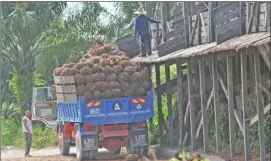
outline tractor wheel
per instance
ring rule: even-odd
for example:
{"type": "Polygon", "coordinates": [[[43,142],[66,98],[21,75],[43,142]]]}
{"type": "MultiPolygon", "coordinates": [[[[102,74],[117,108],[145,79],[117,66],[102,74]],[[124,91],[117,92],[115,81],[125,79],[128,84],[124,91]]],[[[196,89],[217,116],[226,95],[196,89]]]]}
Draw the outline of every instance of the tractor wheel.
{"type": "Polygon", "coordinates": [[[59,133],[58,138],[58,145],[60,150],[60,154],[63,155],[69,155],[70,148],[69,141],[68,143],[69,139],[65,137],[64,138],[62,133],[59,133]]]}

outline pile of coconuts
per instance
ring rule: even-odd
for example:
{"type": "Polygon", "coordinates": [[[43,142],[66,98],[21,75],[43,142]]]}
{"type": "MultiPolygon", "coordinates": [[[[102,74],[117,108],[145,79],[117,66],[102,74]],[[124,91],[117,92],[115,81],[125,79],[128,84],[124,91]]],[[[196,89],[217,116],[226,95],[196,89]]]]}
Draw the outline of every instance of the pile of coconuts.
{"type": "Polygon", "coordinates": [[[78,96],[82,96],[86,100],[92,100],[114,98],[124,97],[139,96],[145,96],[147,91],[151,90],[151,74],[150,69],[146,67],[142,67],[138,64],[129,60],[129,57],[123,52],[119,50],[117,46],[111,44],[107,44],[99,48],[93,49],[87,54],[82,57],[78,62],[74,62],[65,64],[61,67],[56,68],[54,71],[54,76],[73,76],[75,80],[76,90],[78,96]]]}

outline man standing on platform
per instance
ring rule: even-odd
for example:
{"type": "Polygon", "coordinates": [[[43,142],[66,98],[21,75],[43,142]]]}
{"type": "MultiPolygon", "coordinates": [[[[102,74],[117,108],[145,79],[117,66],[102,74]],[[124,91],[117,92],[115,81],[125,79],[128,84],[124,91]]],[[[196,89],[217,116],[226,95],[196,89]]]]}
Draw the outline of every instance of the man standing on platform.
{"type": "Polygon", "coordinates": [[[137,16],[134,21],[134,32],[140,47],[141,56],[144,57],[146,56],[146,52],[149,57],[152,53],[151,42],[151,39],[149,31],[149,22],[154,23],[160,23],[162,22],[153,19],[148,16],[146,10],[145,12],[143,7],[139,7],[136,12],[134,12],[137,16]]]}

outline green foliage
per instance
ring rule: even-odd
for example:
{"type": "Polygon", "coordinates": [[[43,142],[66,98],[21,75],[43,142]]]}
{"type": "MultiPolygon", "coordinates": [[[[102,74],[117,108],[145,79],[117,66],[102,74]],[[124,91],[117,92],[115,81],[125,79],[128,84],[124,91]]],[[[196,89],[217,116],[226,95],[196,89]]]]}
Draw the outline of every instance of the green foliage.
{"type": "MultiPolygon", "coordinates": [[[[2,145],[7,146],[13,146],[22,148],[24,145],[24,136],[22,130],[22,122],[17,119],[10,118],[6,119],[2,117],[1,121],[2,129],[2,145]]],[[[40,124],[35,124],[34,122],[33,127],[32,146],[32,148],[39,149],[51,146],[55,146],[56,140],[56,133],[55,129],[51,128],[44,127],[44,125],[40,124]]]]}

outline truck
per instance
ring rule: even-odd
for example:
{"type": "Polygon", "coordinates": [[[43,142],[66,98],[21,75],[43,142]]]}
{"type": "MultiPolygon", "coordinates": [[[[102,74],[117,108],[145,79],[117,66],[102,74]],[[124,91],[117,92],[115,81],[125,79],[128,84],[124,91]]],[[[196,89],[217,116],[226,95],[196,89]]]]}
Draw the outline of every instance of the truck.
{"type": "Polygon", "coordinates": [[[148,155],[148,131],[147,120],[153,118],[153,99],[151,90],[144,96],[126,97],[95,100],[86,100],[81,96],[77,96],[76,93],[74,78],[71,76],[54,76],[54,80],[55,84],[54,88],[48,87],[37,87],[33,89],[32,111],[32,120],[41,121],[49,127],[56,128],[57,134],[57,141],[61,156],[62,155],[69,155],[70,147],[75,145],[76,149],[76,156],[78,160],[84,160],[95,159],[99,148],[104,148],[111,152],[118,154],[120,153],[122,147],[126,147],[127,153],[129,154],[148,155]]]}

